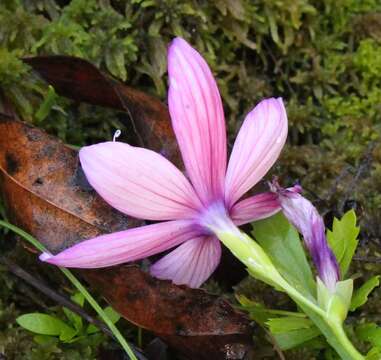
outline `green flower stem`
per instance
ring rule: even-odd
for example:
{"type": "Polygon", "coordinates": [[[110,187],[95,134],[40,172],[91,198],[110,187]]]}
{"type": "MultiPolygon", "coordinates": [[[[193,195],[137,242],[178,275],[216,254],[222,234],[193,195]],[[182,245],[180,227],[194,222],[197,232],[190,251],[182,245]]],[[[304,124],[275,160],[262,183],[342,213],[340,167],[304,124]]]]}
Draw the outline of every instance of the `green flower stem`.
{"type": "Polygon", "coordinates": [[[322,332],[325,336],[328,342],[344,360],[363,360],[364,358],[353,345],[348,338],[343,328],[342,323],[336,321],[332,321],[330,318],[321,308],[305,297],[289,284],[282,278],[282,284],[278,283],[284,290],[303,310],[311,319],[322,332]]]}
{"type": "MultiPolygon", "coordinates": [[[[117,328],[112,322],[107,315],[96,301],[92,296],[81,283],[73,274],[70,270],[64,268],[58,267],[69,280],[82,294],[89,303],[109,328],[124,350],[127,353],[131,360],[138,360],[134,353],[123,336],[117,328]]],[[[31,244],[36,248],[42,252],[47,251],[47,249],[36,239],[26,232],[19,228],[5,221],[0,220],[0,225],[12,231],[23,238],[31,244]]]]}
{"type": "Polygon", "coordinates": [[[328,342],[344,360],[364,360],[364,357],[357,351],[349,340],[342,326],[342,323],[335,320],[330,319],[327,313],[314,302],[304,296],[286,281],[277,270],[271,260],[264,251],[259,244],[244,233],[230,232],[225,231],[221,232],[216,231],[216,235],[229,249],[238,259],[246,265],[250,274],[258,279],[263,281],[279,290],[286,292],[300,307],[322,332],[326,338],[328,342]]]}

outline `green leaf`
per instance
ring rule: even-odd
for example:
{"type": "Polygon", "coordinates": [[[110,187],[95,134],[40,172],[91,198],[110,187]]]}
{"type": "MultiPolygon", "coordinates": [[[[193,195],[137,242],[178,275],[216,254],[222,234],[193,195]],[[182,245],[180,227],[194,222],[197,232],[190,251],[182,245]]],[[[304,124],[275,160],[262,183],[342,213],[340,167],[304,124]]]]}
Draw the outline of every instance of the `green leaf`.
{"type": "Polygon", "coordinates": [[[369,342],[375,347],[381,350],[381,327],[374,323],[366,323],[358,326],[355,331],[357,336],[360,340],[369,342]]]}
{"type": "Polygon", "coordinates": [[[377,360],[381,359],[381,349],[377,348],[378,347],[373,347],[367,354],[365,358],[367,360],[377,360]]]}
{"type": "Polygon", "coordinates": [[[333,348],[326,348],[324,352],[324,359],[327,360],[342,360],[342,359],[333,348]]]}
{"type": "MultiPolygon", "coordinates": [[[[115,311],[112,307],[109,306],[105,308],[104,311],[113,324],[114,324],[119,321],[120,317],[121,318],[120,314],[115,311]]],[[[91,324],[87,327],[86,332],[88,334],[92,334],[100,331],[100,329],[96,326],[93,324],[91,324]]]]}
{"type": "Polygon", "coordinates": [[[366,303],[368,299],[369,294],[372,292],[375,287],[379,286],[380,282],[379,280],[381,275],[377,275],[372,277],[365,282],[361,287],[354,292],[351,303],[350,307],[350,311],[354,311],[358,308],[366,303]]]}
{"type": "Polygon", "coordinates": [[[54,89],[51,85],[49,85],[48,90],[48,92],[44,98],[44,99],[41,105],[37,111],[35,115],[35,117],[39,122],[45,119],[49,114],[52,108],[55,104],[58,97],[54,89]]]}
{"type": "Polygon", "coordinates": [[[61,328],[61,332],[59,335],[60,340],[64,342],[70,342],[78,333],[78,331],[68,326],[61,328]]]}
{"type": "Polygon", "coordinates": [[[313,326],[309,328],[300,329],[283,333],[275,334],[273,335],[275,338],[278,345],[282,350],[286,350],[294,348],[303,344],[308,341],[317,337],[322,334],[317,327],[313,326]]]}
{"type": "Polygon", "coordinates": [[[357,237],[359,233],[359,228],[356,224],[356,216],[354,211],[350,209],[339,221],[336,217],[333,223],[333,227],[332,231],[327,230],[327,236],[328,242],[334,253],[339,264],[342,278],[343,278],[347,272],[353,256],[357,247],[358,243],[357,237]]]}
{"type": "Polygon", "coordinates": [[[22,327],[28,330],[37,334],[44,335],[59,336],[61,340],[65,341],[69,340],[75,336],[77,332],[61,320],[55,317],[51,316],[47,314],[37,313],[31,313],[20,316],[15,321],[22,327]]]}
{"type": "Polygon", "coordinates": [[[315,326],[311,320],[307,318],[305,314],[280,310],[269,309],[257,302],[253,301],[242,295],[237,295],[237,298],[244,310],[248,311],[251,319],[263,326],[267,326],[279,345],[283,350],[287,350],[310,341],[318,337],[321,333],[319,329],[315,326]]]}
{"type": "Polygon", "coordinates": [[[59,341],[58,340],[56,337],[45,335],[38,335],[40,334],[33,336],[33,339],[36,343],[42,345],[55,344],[59,341]]]}
{"type": "Polygon", "coordinates": [[[249,299],[243,295],[236,295],[237,299],[241,305],[243,310],[248,311],[251,319],[252,319],[261,325],[265,325],[267,321],[275,316],[290,316],[294,318],[299,318],[306,319],[306,315],[298,312],[294,312],[267,308],[259,302],[253,301],[249,299]]]}
{"type": "Polygon", "coordinates": [[[111,306],[107,306],[104,310],[104,311],[109,318],[113,324],[117,323],[121,317],[119,313],[114,310],[111,306]]]}
{"type": "Polygon", "coordinates": [[[306,318],[298,317],[288,316],[286,317],[282,317],[269,319],[266,323],[270,330],[272,334],[277,334],[284,333],[296,330],[312,328],[310,327],[314,326],[311,320],[305,317],[306,318]]]}
{"type": "Polygon", "coordinates": [[[309,265],[297,231],[294,228],[287,220],[281,212],[271,217],[253,223],[253,230],[252,234],[270,258],[283,277],[299,291],[313,299],[316,292],[316,286],[312,274],[311,269],[309,265]]]}
{"type": "Polygon", "coordinates": [[[236,295],[237,300],[238,300],[242,307],[245,311],[249,312],[250,318],[255,321],[260,325],[264,325],[267,320],[273,316],[268,310],[266,307],[259,303],[251,300],[246,297],[247,296],[241,295],[236,295]]]}
{"type": "MultiPolygon", "coordinates": [[[[83,322],[82,317],[68,309],[64,307],[63,310],[65,314],[70,322],[79,333],[82,329],[83,327],[83,322]]],[[[84,296],[80,292],[76,292],[72,297],[71,295],[71,300],[80,306],[83,307],[84,303],[84,296]]]]}
{"type": "Polygon", "coordinates": [[[71,296],[71,300],[77,304],[81,307],[85,306],[84,305],[85,299],[84,295],[80,292],[78,291],[73,295],[71,296]]]}

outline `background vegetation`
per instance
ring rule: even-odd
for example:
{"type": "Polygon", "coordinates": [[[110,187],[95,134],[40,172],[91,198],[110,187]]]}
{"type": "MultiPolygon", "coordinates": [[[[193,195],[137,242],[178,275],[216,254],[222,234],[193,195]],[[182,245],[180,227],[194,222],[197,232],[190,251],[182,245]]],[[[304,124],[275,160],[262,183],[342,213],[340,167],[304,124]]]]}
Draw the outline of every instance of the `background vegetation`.
{"type": "MultiPolygon", "coordinates": [[[[166,100],[166,46],[174,36],[181,36],[189,40],[205,57],[215,73],[223,98],[232,141],[245,114],[263,97],[281,96],[285,99],[290,123],[290,132],[287,147],[273,172],[281,175],[284,185],[300,180],[310,197],[326,216],[327,224],[350,207],[355,207],[362,226],[362,247],[358,256],[369,260],[379,256],[381,232],[381,145],[379,139],[381,132],[381,4],[379,0],[183,0],[2,0],[0,7],[0,85],[25,119],[57,135],[68,143],[78,146],[111,138],[116,128],[125,128],[117,113],[57,98],[50,114],[44,120],[37,116],[41,104],[48,91],[47,86],[20,61],[20,57],[41,54],[64,54],[78,56],[89,60],[118,79],[166,100]]],[[[358,262],[358,273],[369,271],[379,273],[380,269],[368,262],[358,262]]],[[[370,316],[378,306],[371,301],[365,316],[370,316]]],[[[10,304],[0,302],[0,321],[5,308],[10,304]]]]}

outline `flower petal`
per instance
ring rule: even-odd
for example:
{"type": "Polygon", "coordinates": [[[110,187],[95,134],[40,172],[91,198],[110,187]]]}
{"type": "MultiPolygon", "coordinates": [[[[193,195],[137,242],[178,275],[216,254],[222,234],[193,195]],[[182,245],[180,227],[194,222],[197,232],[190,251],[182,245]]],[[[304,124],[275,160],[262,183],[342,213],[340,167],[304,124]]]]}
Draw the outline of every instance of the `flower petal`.
{"type": "Polygon", "coordinates": [[[171,220],[192,217],[197,209],[201,207],[201,203],[191,185],[182,173],[171,163],[161,155],[150,150],[131,146],[125,143],[117,142],[107,142],[85,147],[81,149],[79,154],[82,167],[89,182],[102,197],[112,206],[122,212],[134,217],[150,220],[171,220]]]}
{"type": "Polygon", "coordinates": [[[260,102],[246,117],[237,137],[232,152],[229,162],[226,176],[225,189],[225,200],[228,207],[232,206],[240,197],[262,179],[277,159],[286,140],[287,134],[287,115],[281,98],[272,98],[260,102]]]}
{"type": "Polygon", "coordinates": [[[329,246],[325,234],[325,228],[323,220],[319,215],[320,219],[311,220],[312,224],[312,232],[313,238],[311,242],[311,246],[309,249],[315,265],[319,276],[323,282],[332,292],[335,290],[336,284],[340,279],[340,271],[338,263],[336,258],[332,250],[329,246]]]}
{"type": "Polygon", "coordinates": [[[40,256],[40,260],[63,267],[88,268],[98,268],[110,266],[130,261],[141,259],[166,250],[196,236],[199,230],[195,227],[193,222],[184,220],[173,221],[160,223],[144,226],[101,236],[91,239],[83,241],[61,252],[55,256],[45,253],[40,256]]]}
{"type": "Polygon", "coordinates": [[[326,286],[334,292],[336,283],[340,278],[340,272],[337,260],[326,239],[325,232],[325,227],[323,219],[310,201],[303,197],[300,193],[303,189],[298,185],[285,189],[280,187],[275,179],[270,186],[272,191],[278,195],[280,205],[284,214],[287,218],[303,236],[305,244],[309,251],[317,270],[319,276],[326,286]]]}
{"type": "Polygon", "coordinates": [[[221,245],[217,238],[213,236],[201,236],[185,242],[167,255],[151,266],[150,273],[156,277],[162,279],[168,279],[179,285],[185,284],[192,288],[196,288],[202,285],[210,276],[216,268],[219,263],[221,255],[221,245]]]}
{"type": "Polygon", "coordinates": [[[278,199],[277,195],[271,192],[266,192],[248,198],[238,202],[233,207],[230,214],[233,221],[237,226],[241,225],[269,217],[273,215],[278,212],[281,208],[278,199]]]}
{"type": "Polygon", "coordinates": [[[226,170],[226,133],[223,109],[219,92],[213,76],[207,64],[200,54],[195,50],[184,40],[177,37],[170,46],[168,54],[168,71],[170,83],[168,96],[169,108],[173,126],[180,148],[187,173],[197,193],[205,205],[216,199],[221,199],[223,195],[224,178],[226,170]]]}

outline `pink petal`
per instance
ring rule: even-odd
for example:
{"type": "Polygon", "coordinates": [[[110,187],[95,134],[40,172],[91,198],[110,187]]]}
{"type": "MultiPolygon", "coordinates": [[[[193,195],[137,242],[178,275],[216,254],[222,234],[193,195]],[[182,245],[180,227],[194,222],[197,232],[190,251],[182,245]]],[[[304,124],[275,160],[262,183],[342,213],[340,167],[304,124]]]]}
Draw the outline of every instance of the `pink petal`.
{"type": "Polygon", "coordinates": [[[261,180],[277,159],[284,145],[287,135],[287,115],[281,98],[272,98],[260,102],[246,117],[235,142],[229,162],[226,176],[225,187],[225,199],[228,206],[232,206],[241,196],[261,180]]]}
{"type": "Polygon", "coordinates": [[[285,189],[280,186],[275,179],[270,186],[271,190],[277,195],[284,214],[287,218],[303,236],[306,245],[309,251],[320,278],[331,291],[335,291],[336,282],[340,280],[340,272],[337,260],[332,250],[328,244],[325,233],[325,227],[323,219],[312,203],[301,195],[302,189],[300,185],[296,185],[292,187],[285,189]]]}
{"type": "Polygon", "coordinates": [[[271,192],[267,192],[265,193],[259,194],[240,201],[234,205],[231,211],[230,215],[233,221],[237,226],[241,225],[272,216],[280,210],[280,206],[277,195],[271,192]]]}
{"type": "Polygon", "coordinates": [[[159,154],[143,148],[133,147],[127,144],[119,142],[107,142],[82,148],[79,155],[82,167],[89,182],[102,197],[112,206],[122,212],[134,217],[150,220],[171,220],[192,217],[202,205],[191,185],[182,173],[169,161],[159,154]]]}
{"type": "Polygon", "coordinates": [[[160,279],[168,279],[179,285],[185,284],[192,288],[196,288],[202,285],[210,276],[216,268],[219,263],[221,255],[221,245],[217,238],[213,236],[201,236],[187,241],[151,266],[151,274],[160,279]]]}
{"type": "Polygon", "coordinates": [[[168,97],[169,107],[172,123],[182,155],[187,173],[201,200],[206,204],[216,199],[220,199],[223,195],[224,178],[226,170],[226,133],[223,109],[219,92],[213,76],[207,64],[200,54],[195,50],[184,40],[177,37],[170,46],[168,54],[168,70],[170,85],[168,97]]]}
{"type": "Polygon", "coordinates": [[[198,230],[191,221],[183,220],[177,220],[149,225],[131,229],[101,236],[88,240],[83,241],[69,248],[54,256],[45,253],[40,256],[40,260],[63,267],[88,268],[98,268],[110,266],[130,261],[141,259],[166,250],[198,235],[198,230]]]}

